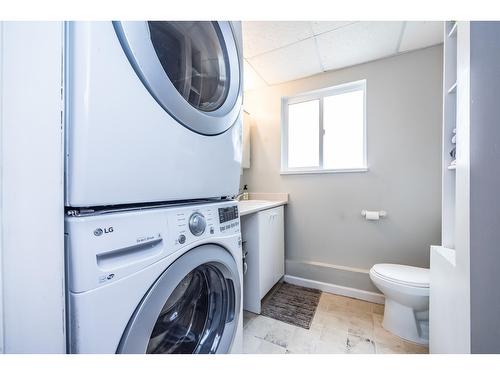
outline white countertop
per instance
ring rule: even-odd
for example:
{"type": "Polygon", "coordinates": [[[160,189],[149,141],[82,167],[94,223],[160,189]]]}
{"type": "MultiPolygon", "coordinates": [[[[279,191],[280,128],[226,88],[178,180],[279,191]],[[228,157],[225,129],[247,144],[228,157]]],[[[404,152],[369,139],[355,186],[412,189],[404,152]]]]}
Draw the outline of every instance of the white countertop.
{"type": "Polygon", "coordinates": [[[248,200],[243,200],[238,202],[239,213],[241,217],[242,216],[254,213],[260,211],[288,204],[288,194],[274,194],[276,195],[254,193],[250,193],[250,196],[248,200]]]}

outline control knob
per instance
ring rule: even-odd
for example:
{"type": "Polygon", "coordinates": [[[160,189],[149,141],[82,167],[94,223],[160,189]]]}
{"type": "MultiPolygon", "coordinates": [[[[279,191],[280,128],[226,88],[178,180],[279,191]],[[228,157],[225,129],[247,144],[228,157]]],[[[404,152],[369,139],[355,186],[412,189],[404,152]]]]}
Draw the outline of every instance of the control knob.
{"type": "Polygon", "coordinates": [[[190,216],[189,221],[189,228],[192,234],[196,236],[200,236],[201,235],[205,232],[206,226],[206,220],[202,213],[196,212],[190,216]]]}

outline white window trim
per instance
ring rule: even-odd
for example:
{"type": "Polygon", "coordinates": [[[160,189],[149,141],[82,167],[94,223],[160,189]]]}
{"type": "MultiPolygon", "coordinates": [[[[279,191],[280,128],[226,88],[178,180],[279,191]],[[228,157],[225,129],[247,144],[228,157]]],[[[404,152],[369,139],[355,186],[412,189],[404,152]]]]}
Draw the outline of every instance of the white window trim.
{"type": "Polygon", "coordinates": [[[280,174],[284,175],[293,174],[308,174],[331,173],[341,173],[366,172],[369,170],[367,162],[367,136],[366,101],[366,79],[355,81],[326,88],[303,93],[289,97],[282,97],[281,102],[281,167],[280,174]],[[323,122],[323,98],[327,96],[336,95],[360,90],[362,88],[364,94],[363,103],[363,112],[364,116],[363,123],[363,167],[357,168],[333,169],[323,169],[323,137],[324,133],[323,122]],[[319,99],[319,167],[288,168],[288,105],[310,101],[319,99]]]}

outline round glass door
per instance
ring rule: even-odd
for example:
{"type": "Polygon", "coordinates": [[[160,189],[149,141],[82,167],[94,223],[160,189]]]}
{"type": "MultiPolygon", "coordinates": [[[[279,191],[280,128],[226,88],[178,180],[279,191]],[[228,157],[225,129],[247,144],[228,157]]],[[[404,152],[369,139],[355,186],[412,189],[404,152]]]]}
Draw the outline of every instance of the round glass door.
{"type": "Polygon", "coordinates": [[[231,128],[240,115],[242,99],[242,61],[239,43],[231,22],[225,21],[117,21],[113,23],[116,34],[125,54],[138,77],[157,103],[183,126],[200,134],[207,135],[215,135],[220,134],[231,128]]]}
{"type": "Polygon", "coordinates": [[[226,47],[217,23],[205,21],[177,21],[173,22],[161,21],[148,22],[151,41],[161,64],[174,86],[182,97],[195,108],[206,112],[213,111],[220,107],[227,97],[229,83],[226,47]]]}
{"type": "Polygon", "coordinates": [[[229,301],[235,297],[229,295],[233,290],[228,286],[228,282],[217,268],[212,265],[202,265],[190,272],[176,287],[164,305],[154,326],[146,352],[150,354],[181,354],[202,353],[206,354],[215,353],[224,331],[227,317],[231,314],[229,301]]]}
{"type": "Polygon", "coordinates": [[[136,308],[125,329],[117,349],[117,353],[160,354],[195,354],[226,353],[230,351],[238,325],[241,300],[241,289],[240,278],[236,262],[230,253],[219,245],[205,244],[188,251],[168,266],[148,290],[136,308]]]}

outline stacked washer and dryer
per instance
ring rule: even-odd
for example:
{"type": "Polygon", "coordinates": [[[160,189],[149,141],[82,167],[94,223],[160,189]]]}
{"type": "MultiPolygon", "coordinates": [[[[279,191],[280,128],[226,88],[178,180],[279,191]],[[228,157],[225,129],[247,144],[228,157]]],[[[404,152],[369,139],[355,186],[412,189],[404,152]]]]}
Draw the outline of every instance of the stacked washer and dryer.
{"type": "Polygon", "coordinates": [[[242,125],[241,113],[242,81],[241,24],[232,22],[69,22],[66,26],[65,58],[66,188],[67,344],[68,353],[217,353],[240,352],[242,343],[242,261],[240,225],[237,203],[229,198],[237,194],[240,174],[242,125]]]}

